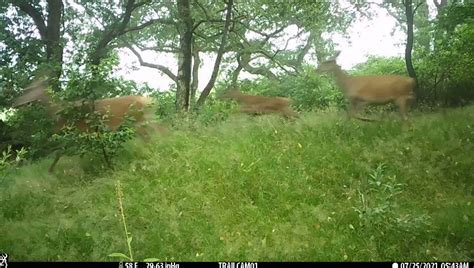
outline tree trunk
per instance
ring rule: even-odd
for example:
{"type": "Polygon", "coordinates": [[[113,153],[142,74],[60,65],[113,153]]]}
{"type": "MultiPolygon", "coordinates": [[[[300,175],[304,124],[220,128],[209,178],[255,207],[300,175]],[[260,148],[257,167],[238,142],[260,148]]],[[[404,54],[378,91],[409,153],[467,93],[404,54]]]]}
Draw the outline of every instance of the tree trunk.
{"type": "Polygon", "coordinates": [[[437,16],[440,15],[445,6],[448,4],[448,0],[433,0],[434,5],[435,4],[437,11],[437,16]]]}
{"type": "Polygon", "coordinates": [[[51,85],[54,91],[59,91],[59,79],[62,73],[63,55],[63,45],[61,41],[61,25],[63,9],[64,9],[63,2],[58,0],[48,0],[48,11],[47,24],[46,39],[45,41],[46,45],[47,59],[51,66],[53,75],[53,79],[51,81],[51,85]]]}
{"type": "MultiPolygon", "coordinates": [[[[199,53],[199,49],[195,46],[197,45],[193,45],[193,52],[192,50],[193,58],[192,76],[191,89],[191,104],[189,105],[193,106],[195,104],[196,98],[196,93],[198,88],[199,82],[199,69],[201,62],[200,56],[199,53]]],[[[193,108],[195,107],[190,107],[193,108]]]]}
{"type": "Polygon", "coordinates": [[[414,16],[413,11],[412,0],[405,0],[405,9],[407,20],[407,40],[405,52],[405,58],[407,70],[409,76],[416,79],[416,74],[413,66],[412,59],[412,52],[414,40],[414,30],[413,32],[414,16]]]}
{"type": "Polygon", "coordinates": [[[178,59],[177,89],[176,96],[176,107],[177,111],[188,111],[189,107],[191,77],[192,55],[193,22],[190,10],[190,0],[178,0],[177,5],[178,13],[180,21],[179,25],[180,39],[180,43],[178,59]]]}
{"type": "Polygon", "coordinates": [[[238,77],[243,68],[242,63],[241,65],[241,60],[239,55],[237,55],[236,59],[238,64],[237,68],[232,72],[231,81],[231,88],[236,88],[238,79],[238,77]]]}
{"type": "Polygon", "coordinates": [[[219,47],[215,63],[214,64],[214,68],[209,81],[205,88],[203,90],[197,102],[197,106],[202,106],[207,98],[210,92],[214,86],[216,80],[219,72],[220,66],[227,42],[228,34],[230,26],[231,21],[233,4],[233,0],[227,0],[226,15],[225,23],[222,35],[220,47],[219,47]]]}
{"type": "Polygon", "coordinates": [[[46,58],[45,60],[48,74],[52,74],[51,83],[55,91],[59,89],[59,79],[62,73],[63,55],[63,45],[61,41],[61,23],[64,6],[62,0],[47,0],[47,22],[43,19],[42,11],[37,9],[27,1],[12,1],[12,4],[19,8],[23,12],[32,18],[43,42],[44,42],[46,53],[46,58]]]}

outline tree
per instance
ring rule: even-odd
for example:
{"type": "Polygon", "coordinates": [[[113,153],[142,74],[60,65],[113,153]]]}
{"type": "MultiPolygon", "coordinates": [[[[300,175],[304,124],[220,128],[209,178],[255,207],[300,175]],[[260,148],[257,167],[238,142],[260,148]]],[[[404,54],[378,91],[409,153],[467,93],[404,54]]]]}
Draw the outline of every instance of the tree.
{"type": "Polygon", "coordinates": [[[181,106],[192,106],[196,98],[199,70],[202,56],[215,55],[214,67],[210,79],[197,99],[196,106],[204,105],[206,99],[212,90],[222,69],[231,79],[231,83],[235,83],[242,71],[256,75],[265,76],[277,81],[281,73],[297,73],[302,67],[305,57],[310,53],[316,54],[315,47],[318,46],[318,53],[323,44],[320,40],[323,33],[331,30],[342,29],[348,25],[349,20],[338,8],[337,3],[323,2],[311,3],[301,0],[290,3],[285,2],[275,5],[273,1],[267,0],[233,2],[216,0],[200,0],[192,2],[191,14],[180,13],[177,5],[166,3],[159,3],[155,5],[155,10],[162,10],[162,17],[178,18],[174,25],[157,25],[139,33],[133,34],[127,41],[126,45],[135,55],[142,66],[154,68],[168,76],[176,85],[177,95],[181,100],[177,108],[181,106]],[[187,58],[191,59],[191,74],[189,90],[179,74],[172,71],[170,67],[144,60],[140,52],[150,50],[162,54],[173,54],[178,60],[178,66],[182,66],[182,32],[176,29],[182,29],[180,21],[191,21],[182,19],[189,15],[194,22],[191,41],[191,58],[187,52],[187,58]],[[184,104],[186,97],[189,93],[189,104],[184,104]],[[299,44],[293,48],[289,46],[291,42],[299,44]],[[318,17],[318,21],[314,21],[314,17],[318,17]]]}
{"type": "Polygon", "coordinates": [[[405,12],[407,28],[407,39],[405,53],[405,58],[407,69],[409,76],[416,79],[416,73],[413,66],[412,59],[412,54],[414,38],[414,32],[413,28],[414,24],[414,15],[418,7],[424,3],[420,2],[414,9],[413,5],[413,1],[411,0],[403,0],[403,4],[405,7],[405,12]]]}
{"type": "Polygon", "coordinates": [[[179,18],[178,26],[179,36],[178,70],[177,79],[177,85],[176,106],[177,110],[183,109],[186,112],[189,108],[191,77],[191,72],[192,58],[193,28],[194,24],[191,12],[190,0],[177,0],[177,7],[179,18]]]}
{"type": "Polygon", "coordinates": [[[21,12],[29,16],[33,21],[39,34],[46,51],[45,60],[44,60],[53,71],[51,72],[53,76],[52,83],[53,89],[58,90],[59,88],[59,84],[58,80],[62,73],[63,55],[64,44],[62,40],[61,29],[62,15],[64,10],[64,6],[62,0],[47,0],[47,5],[45,9],[46,15],[47,13],[46,20],[43,16],[43,8],[39,3],[39,1],[29,1],[21,0],[19,1],[11,1],[9,2],[21,12]]]}
{"type": "Polygon", "coordinates": [[[199,106],[203,105],[210,92],[214,86],[215,82],[217,78],[222,59],[224,54],[229,32],[230,25],[232,18],[233,0],[227,0],[226,15],[224,27],[219,48],[217,53],[217,57],[215,61],[213,71],[210,79],[208,83],[202,92],[197,102],[198,107],[199,106]]]}
{"type": "Polygon", "coordinates": [[[417,42],[414,45],[415,50],[418,48],[425,52],[431,51],[431,27],[432,23],[431,23],[429,11],[429,7],[427,3],[420,6],[415,14],[414,19],[414,35],[416,35],[417,42]]]}
{"type": "MultiPolygon", "coordinates": [[[[417,77],[416,72],[413,66],[412,57],[412,53],[415,39],[414,34],[414,27],[415,23],[414,21],[415,15],[419,7],[426,4],[425,0],[415,0],[415,2],[412,0],[404,0],[400,2],[391,0],[384,0],[383,4],[376,4],[379,6],[384,8],[390,15],[396,19],[400,26],[402,26],[406,31],[407,39],[406,37],[405,54],[405,60],[407,72],[409,76],[416,79],[417,77]]],[[[419,96],[418,91],[418,87],[415,87],[415,95],[419,96]]]]}

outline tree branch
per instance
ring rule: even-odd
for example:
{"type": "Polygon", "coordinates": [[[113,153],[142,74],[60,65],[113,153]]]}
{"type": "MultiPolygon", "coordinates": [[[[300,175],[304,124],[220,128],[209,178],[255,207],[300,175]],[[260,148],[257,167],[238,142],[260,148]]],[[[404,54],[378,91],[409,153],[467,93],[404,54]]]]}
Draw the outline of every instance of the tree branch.
{"type": "Polygon", "coordinates": [[[245,27],[247,29],[260,35],[265,37],[264,42],[267,42],[270,38],[274,37],[279,33],[283,31],[284,29],[288,27],[288,25],[285,25],[281,27],[270,33],[266,33],[259,31],[240,21],[239,23],[245,27]]]}
{"type": "Polygon", "coordinates": [[[235,87],[237,84],[238,77],[240,73],[243,68],[243,66],[241,62],[240,55],[237,54],[236,58],[238,63],[238,65],[236,69],[232,72],[231,85],[231,86],[235,87]]]}
{"type": "Polygon", "coordinates": [[[149,0],[144,0],[144,1],[137,3],[134,5],[133,6],[133,10],[137,9],[137,8],[147,4],[149,4],[152,2],[149,0]]]}
{"type": "Polygon", "coordinates": [[[413,10],[413,16],[415,14],[417,9],[424,3],[422,2],[420,2],[420,4],[419,2],[413,10]]]}
{"type": "Polygon", "coordinates": [[[226,10],[227,10],[226,15],[226,20],[223,31],[222,36],[221,43],[219,47],[216,59],[214,64],[214,68],[210,79],[208,83],[201,94],[197,102],[197,105],[200,106],[204,103],[207,97],[214,86],[217,77],[219,72],[220,66],[227,42],[230,25],[232,18],[232,14],[233,0],[228,0],[226,10]]]}
{"type": "Polygon", "coordinates": [[[171,53],[178,53],[179,51],[179,49],[175,47],[165,47],[153,46],[149,47],[145,46],[141,46],[140,44],[136,44],[136,45],[140,50],[145,51],[150,51],[150,50],[158,52],[171,53]]]}
{"type": "Polygon", "coordinates": [[[125,12],[123,13],[119,27],[120,27],[119,33],[123,31],[128,24],[130,20],[133,10],[134,10],[145,3],[135,5],[135,0],[128,0],[126,6],[125,12]]]}
{"type": "MultiPolygon", "coordinates": [[[[372,2],[371,4],[374,4],[385,10],[385,11],[395,19],[401,24],[405,24],[406,22],[407,21],[403,19],[397,14],[392,10],[391,10],[389,6],[384,6],[384,5],[380,3],[376,3],[372,2]]],[[[405,5],[404,3],[403,5],[405,5]]]]}
{"type": "Polygon", "coordinates": [[[208,14],[207,10],[199,1],[195,1],[195,2],[203,12],[206,18],[206,19],[210,18],[209,14],[208,14]]]}
{"type": "Polygon", "coordinates": [[[106,53],[108,44],[113,40],[118,37],[126,33],[125,29],[129,23],[133,11],[137,8],[150,2],[148,0],[135,4],[135,0],[128,0],[126,4],[125,11],[121,17],[117,20],[108,26],[106,28],[103,32],[103,34],[93,52],[91,53],[90,58],[92,65],[99,65],[102,59],[106,53]]]}
{"type": "Polygon", "coordinates": [[[143,29],[147,27],[156,23],[167,24],[174,24],[174,21],[167,19],[152,19],[140,25],[133,27],[125,29],[122,31],[121,31],[120,35],[122,35],[129,32],[136,31],[143,29]]]}
{"type": "Polygon", "coordinates": [[[160,71],[167,75],[167,76],[175,82],[177,82],[177,76],[170,70],[166,67],[165,66],[151,63],[145,62],[142,58],[138,51],[134,49],[132,45],[128,44],[126,44],[126,46],[137,58],[141,66],[147,67],[159,70],[160,71]]]}
{"type": "Polygon", "coordinates": [[[209,19],[205,20],[200,20],[194,25],[193,30],[194,32],[201,24],[209,22],[212,23],[224,23],[227,21],[220,19],[209,19]]]}
{"type": "Polygon", "coordinates": [[[258,67],[254,67],[250,65],[251,58],[251,54],[247,52],[244,52],[239,54],[240,60],[240,62],[244,70],[252,74],[260,75],[266,77],[267,77],[271,80],[278,80],[278,78],[272,71],[267,68],[262,66],[258,67]]]}
{"type": "Polygon", "coordinates": [[[40,11],[36,10],[33,6],[26,1],[12,1],[12,4],[18,7],[21,11],[25,13],[32,18],[34,22],[37,27],[40,34],[42,40],[46,40],[47,38],[47,28],[43,17],[40,11]]]}
{"type": "Polygon", "coordinates": [[[316,38],[316,33],[315,35],[314,31],[310,31],[310,35],[309,35],[305,45],[298,55],[297,56],[295,67],[298,69],[300,68],[303,62],[304,58],[308,53],[315,38],[316,38]]]}

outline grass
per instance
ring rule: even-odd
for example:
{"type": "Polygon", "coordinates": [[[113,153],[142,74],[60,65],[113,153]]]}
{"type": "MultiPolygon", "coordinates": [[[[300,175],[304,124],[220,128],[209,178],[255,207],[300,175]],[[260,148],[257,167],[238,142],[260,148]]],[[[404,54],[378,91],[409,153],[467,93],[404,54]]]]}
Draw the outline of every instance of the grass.
{"type": "Polygon", "coordinates": [[[410,128],[402,128],[394,116],[375,123],[348,121],[338,112],[306,113],[300,120],[289,122],[271,116],[256,118],[233,116],[225,122],[209,127],[182,128],[166,136],[156,137],[152,143],[130,142],[121,155],[114,171],[103,169],[97,160],[65,158],[60,161],[54,174],[47,174],[52,158],[11,171],[9,176],[0,180],[0,252],[9,253],[11,260],[74,261],[116,261],[121,254],[140,260],[154,258],[165,261],[347,261],[416,260],[435,261],[474,260],[473,192],[474,180],[474,107],[466,107],[441,113],[415,114],[410,128]],[[117,197],[118,181],[123,196],[117,197]],[[128,234],[124,234],[124,220],[128,234]]]}

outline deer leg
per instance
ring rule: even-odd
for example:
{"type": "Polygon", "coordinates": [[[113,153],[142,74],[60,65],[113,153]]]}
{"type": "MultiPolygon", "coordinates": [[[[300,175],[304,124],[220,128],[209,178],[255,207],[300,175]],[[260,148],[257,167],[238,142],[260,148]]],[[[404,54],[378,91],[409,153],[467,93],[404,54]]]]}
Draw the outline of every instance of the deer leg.
{"type": "Polygon", "coordinates": [[[350,99],[349,102],[349,107],[347,113],[348,118],[357,117],[356,115],[358,112],[360,108],[360,101],[359,101],[356,99],[350,99]]]}
{"type": "Polygon", "coordinates": [[[146,127],[147,126],[142,125],[136,128],[136,132],[138,135],[139,136],[145,141],[149,141],[150,140],[150,136],[149,132],[146,127]]]}
{"type": "Polygon", "coordinates": [[[55,158],[51,166],[49,167],[48,172],[51,173],[52,173],[57,163],[62,155],[62,152],[58,150],[58,151],[55,152],[55,158]]]}
{"type": "Polygon", "coordinates": [[[156,133],[162,133],[167,132],[167,128],[163,125],[161,125],[157,123],[150,123],[149,126],[149,128],[154,129],[152,130],[156,133]]]}
{"type": "Polygon", "coordinates": [[[148,141],[149,139],[150,141],[151,137],[152,137],[158,133],[165,134],[163,133],[167,133],[168,130],[167,127],[158,123],[152,122],[150,122],[144,126],[145,130],[144,131],[148,141]]]}
{"type": "Polygon", "coordinates": [[[376,120],[372,119],[358,115],[360,112],[364,110],[365,106],[366,103],[357,99],[351,99],[350,101],[350,105],[348,113],[348,117],[350,118],[352,117],[360,120],[369,122],[374,121],[376,120]]]}
{"type": "Polygon", "coordinates": [[[108,154],[107,154],[104,146],[102,146],[102,152],[106,163],[109,169],[113,169],[111,164],[110,161],[108,154]]]}
{"type": "Polygon", "coordinates": [[[250,106],[243,106],[245,107],[241,107],[240,110],[241,113],[246,113],[252,115],[258,115],[258,113],[254,107],[250,106]]]}
{"type": "Polygon", "coordinates": [[[355,104],[353,100],[349,100],[348,106],[346,112],[347,112],[346,115],[347,119],[349,119],[353,117],[354,113],[354,108],[355,104]]]}
{"type": "Polygon", "coordinates": [[[150,141],[154,134],[167,131],[166,127],[160,125],[160,124],[152,122],[148,122],[148,123],[141,124],[137,126],[136,126],[135,130],[139,137],[145,141],[147,142],[150,141]]]}
{"type": "Polygon", "coordinates": [[[397,99],[396,102],[399,108],[400,115],[402,119],[402,120],[406,121],[408,120],[407,111],[408,105],[407,105],[409,100],[405,98],[399,98],[401,99],[397,99]]]}
{"type": "Polygon", "coordinates": [[[292,119],[299,118],[299,114],[295,112],[295,111],[290,108],[287,108],[283,110],[282,115],[287,119],[292,119]]]}

